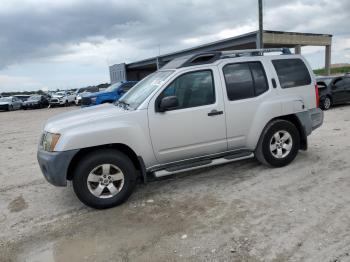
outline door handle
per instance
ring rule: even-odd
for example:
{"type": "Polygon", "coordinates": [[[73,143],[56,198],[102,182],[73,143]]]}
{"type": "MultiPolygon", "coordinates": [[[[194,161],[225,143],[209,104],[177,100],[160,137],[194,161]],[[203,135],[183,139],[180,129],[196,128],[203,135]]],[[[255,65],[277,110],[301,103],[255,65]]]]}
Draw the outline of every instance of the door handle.
{"type": "Polygon", "coordinates": [[[208,113],[208,116],[214,116],[223,114],[223,111],[219,111],[215,109],[212,110],[212,111],[208,113]]]}

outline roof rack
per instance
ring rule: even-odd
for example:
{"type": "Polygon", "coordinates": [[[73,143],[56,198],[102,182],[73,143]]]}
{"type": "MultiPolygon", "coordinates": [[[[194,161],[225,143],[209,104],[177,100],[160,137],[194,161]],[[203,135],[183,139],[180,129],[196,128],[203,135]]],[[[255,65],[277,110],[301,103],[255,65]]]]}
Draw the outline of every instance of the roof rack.
{"type": "Polygon", "coordinates": [[[176,58],[172,60],[163,66],[162,69],[171,69],[191,66],[205,64],[210,64],[220,59],[229,58],[239,57],[244,56],[262,56],[266,53],[273,52],[280,52],[285,55],[287,54],[291,54],[290,48],[270,48],[268,49],[254,49],[238,50],[220,51],[204,52],[193,54],[188,55],[176,58]]]}
{"type": "Polygon", "coordinates": [[[290,54],[291,54],[291,52],[289,48],[268,48],[264,49],[255,49],[237,50],[225,51],[221,51],[221,58],[235,57],[246,56],[244,55],[257,56],[263,56],[265,52],[266,53],[275,52],[280,52],[285,55],[290,54]]]}

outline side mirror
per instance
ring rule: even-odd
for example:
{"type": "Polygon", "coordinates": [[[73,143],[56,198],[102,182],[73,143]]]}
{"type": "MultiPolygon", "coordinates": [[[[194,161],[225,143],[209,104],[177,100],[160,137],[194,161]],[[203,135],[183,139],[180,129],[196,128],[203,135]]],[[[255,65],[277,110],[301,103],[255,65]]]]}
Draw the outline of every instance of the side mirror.
{"type": "Polygon", "coordinates": [[[159,105],[159,112],[163,112],[167,111],[171,109],[173,109],[179,106],[178,98],[175,96],[167,96],[163,98],[162,98],[159,105]]]}
{"type": "Polygon", "coordinates": [[[118,89],[117,92],[118,95],[122,95],[124,93],[124,89],[122,87],[118,89]]]}

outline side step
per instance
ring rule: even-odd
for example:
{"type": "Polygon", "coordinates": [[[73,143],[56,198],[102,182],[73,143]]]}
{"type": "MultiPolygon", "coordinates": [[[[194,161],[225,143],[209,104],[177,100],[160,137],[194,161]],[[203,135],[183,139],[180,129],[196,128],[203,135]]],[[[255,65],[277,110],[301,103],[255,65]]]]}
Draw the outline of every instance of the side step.
{"type": "Polygon", "coordinates": [[[186,161],[186,163],[174,165],[161,170],[159,170],[152,172],[155,177],[161,177],[170,175],[182,172],[193,170],[206,167],[214,166],[224,164],[254,157],[254,154],[251,152],[249,152],[245,151],[247,152],[243,152],[227,155],[219,158],[209,159],[204,159],[198,160],[191,162],[186,161]]]}

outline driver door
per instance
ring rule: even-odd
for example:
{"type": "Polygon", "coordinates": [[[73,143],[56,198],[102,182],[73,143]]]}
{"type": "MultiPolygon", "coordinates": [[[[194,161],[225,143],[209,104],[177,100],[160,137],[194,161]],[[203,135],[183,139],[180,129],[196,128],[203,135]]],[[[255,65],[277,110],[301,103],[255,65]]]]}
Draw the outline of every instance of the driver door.
{"type": "Polygon", "coordinates": [[[154,153],[159,163],[162,164],[207,155],[222,152],[227,150],[226,132],[226,126],[224,112],[223,96],[218,75],[217,67],[213,67],[212,69],[200,70],[183,73],[178,74],[174,80],[151,100],[148,110],[150,132],[154,153]],[[179,103],[178,107],[165,112],[158,112],[157,109],[161,99],[167,96],[176,96],[179,103]]]}

